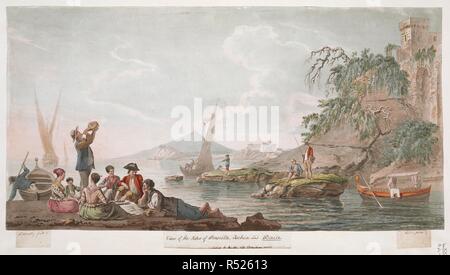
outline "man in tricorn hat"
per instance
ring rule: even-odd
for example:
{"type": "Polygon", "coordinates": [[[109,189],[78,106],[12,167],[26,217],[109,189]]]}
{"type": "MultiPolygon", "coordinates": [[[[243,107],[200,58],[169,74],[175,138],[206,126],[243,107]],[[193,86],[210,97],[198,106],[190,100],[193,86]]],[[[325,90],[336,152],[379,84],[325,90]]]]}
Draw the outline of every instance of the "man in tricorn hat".
{"type": "Polygon", "coordinates": [[[116,196],[116,200],[123,201],[127,200],[132,202],[137,203],[140,198],[142,197],[143,193],[142,187],[143,185],[143,179],[142,175],[138,174],[139,169],[136,163],[130,163],[123,167],[128,170],[128,175],[121,180],[117,195],[116,196]]]}
{"type": "Polygon", "coordinates": [[[89,182],[89,177],[92,169],[95,169],[94,159],[94,155],[92,150],[90,146],[94,141],[96,133],[99,128],[98,123],[94,126],[91,122],[87,129],[82,133],[78,130],[78,126],[76,129],[72,130],[70,134],[73,140],[77,153],[77,160],[76,169],[80,175],[80,186],[82,189],[88,186],[89,182]]]}

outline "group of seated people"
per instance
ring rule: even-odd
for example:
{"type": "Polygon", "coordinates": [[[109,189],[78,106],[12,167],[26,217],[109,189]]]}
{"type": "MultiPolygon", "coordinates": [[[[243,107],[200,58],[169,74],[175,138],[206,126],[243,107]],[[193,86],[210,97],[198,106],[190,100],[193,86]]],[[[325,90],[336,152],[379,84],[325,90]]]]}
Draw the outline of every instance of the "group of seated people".
{"type": "Polygon", "coordinates": [[[60,213],[78,213],[82,218],[90,220],[112,220],[125,219],[133,215],[141,215],[144,213],[148,215],[161,215],[187,219],[196,220],[207,218],[220,218],[224,216],[219,209],[212,209],[207,202],[200,207],[193,206],[178,198],[166,197],[159,191],[155,189],[155,183],[150,179],[144,180],[142,175],[138,173],[139,169],[136,163],[130,163],[124,167],[128,172],[127,176],[121,178],[115,175],[115,171],[113,166],[109,165],[106,168],[107,175],[103,178],[97,173],[91,173],[88,187],[83,188],[73,185],[73,178],[67,178],[65,188],[62,183],[66,176],[65,171],[61,168],[57,168],[52,172],[57,176],[51,188],[52,194],[48,202],[48,208],[51,212],[60,213]]]}

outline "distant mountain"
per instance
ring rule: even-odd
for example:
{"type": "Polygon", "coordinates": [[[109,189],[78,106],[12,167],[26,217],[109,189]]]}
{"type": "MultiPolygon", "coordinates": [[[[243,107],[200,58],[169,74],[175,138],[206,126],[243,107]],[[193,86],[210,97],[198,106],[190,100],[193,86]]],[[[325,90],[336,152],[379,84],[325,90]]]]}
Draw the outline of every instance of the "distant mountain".
{"type": "MultiPolygon", "coordinates": [[[[167,144],[167,145],[187,154],[194,155],[199,154],[202,146],[202,142],[200,141],[197,142],[193,141],[173,141],[167,144]]],[[[213,154],[225,154],[233,152],[233,150],[222,145],[214,142],[211,145],[211,149],[213,154]]]]}
{"type": "MultiPolygon", "coordinates": [[[[196,133],[192,133],[188,136],[190,141],[185,141],[186,137],[181,140],[177,141],[172,141],[166,144],[166,145],[174,148],[180,151],[181,152],[193,155],[195,155],[199,154],[202,146],[202,136],[196,133]]],[[[233,152],[233,150],[215,142],[212,142],[211,149],[213,154],[225,154],[233,152]]]]}
{"type": "MultiPolygon", "coordinates": [[[[135,154],[121,157],[117,159],[146,159],[169,160],[175,160],[193,157],[198,155],[201,149],[202,143],[201,141],[186,141],[182,140],[180,141],[172,141],[168,143],[155,147],[151,149],[142,151],[135,154]]],[[[222,145],[217,143],[213,142],[211,146],[212,152],[214,154],[228,154],[233,152],[233,150],[222,145]]]]}
{"type": "Polygon", "coordinates": [[[123,159],[150,160],[176,160],[186,158],[190,155],[183,153],[172,147],[167,145],[161,145],[151,149],[142,151],[135,154],[121,157],[117,158],[119,159],[123,159]]]}
{"type": "Polygon", "coordinates": [[[262,161],[266,160],[274,159],[280,156],[283,152],[284,151],[278,150],[274,152],[262,152],[258,150],[252,150],[248,148],[246,148],[233,154],[233,159],[236,160],[242,160],[246,161],[249,160],[257,162],[258,161],[262,161]]]}
{"type": "Polygon", "coordinates": [[[176,149],[170,146],[165,145],[161,145],[151,150],[153,152],[149,152],[148,157],[148,159],[157,160],[175,160],[184,158],[188,157],[188,155],[184,153],[183,153],[176,149]]]}

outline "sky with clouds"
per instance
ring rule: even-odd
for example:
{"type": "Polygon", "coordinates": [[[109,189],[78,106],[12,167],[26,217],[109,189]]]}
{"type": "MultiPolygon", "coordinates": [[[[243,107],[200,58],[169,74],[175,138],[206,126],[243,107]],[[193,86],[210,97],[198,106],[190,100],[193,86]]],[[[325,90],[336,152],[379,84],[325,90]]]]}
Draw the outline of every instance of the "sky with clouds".
{"type": "MultiPolygon", "coordinates": [[[[194,98],[202,98],[205,105],[260,106],[280,106],[280,147],[287,148],[295,146],[294,132],[299,139],[298,126],[303,115],[316,111],[317,101],[325,95],[322,89],[309,90],[304,81],[308,66],[307,59],[311,50],[326,46],[340,46],[349,51],[359,51],[367,47],[382,54],[387,43],[400,43],[399,22],[411,16],[430,17],[432,31],[441,31],[441,11],[437,9],[344,9],[291,7],[213,8],[67,8],[48,7],[43,8],[10,7],[7,11],[8,37],[8,153],[11,158],[20,158],[29,150],[33,156],[42,154],[35,115],[34,96],[35,90],[42,109],[47,117],[51,116],[59,94],[62,94],[60,113],[55,134],[55,148],[61,157],[65,142],[70,154],[74,154],[69,133],[75,126],[85,127],[90,120],[100,121],[101,128],[94,146],[97,158],[110,158],[137,152],[170,141],[170,127],[176,120],[170,117],[173,107],[178,105],[193,106],[194,98]]],[[[243,143],[224,143],[236,149],[242,148],[243,143]]]]}

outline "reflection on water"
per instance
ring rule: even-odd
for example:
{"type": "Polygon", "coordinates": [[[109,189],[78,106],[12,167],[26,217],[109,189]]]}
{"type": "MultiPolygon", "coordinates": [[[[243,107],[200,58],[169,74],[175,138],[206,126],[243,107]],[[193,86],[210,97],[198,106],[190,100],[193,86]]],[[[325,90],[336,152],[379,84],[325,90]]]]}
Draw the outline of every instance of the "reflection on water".
{"type": "MultiPolygon", "coordinates": [[[[396,201],[386,200],[381,202],[385,208],[381,209],[375,201],[362,199],[354,188],[349,189],[338,199],[308,199],[304,198],[292,199],[254,199],[249,196],[260,188],[255,184],[223,183],[208,183],[198,184],[194,179],[187,179],[183,182],[177,183],[166,183],[163,178],[169,175],[180,174],[178,167],[179,163],[171,161],[140,161],[138,164],[144,177],[154,179],[158,189],[168,196],[178,197],[193,205],[200,205],[207,201],[214,207],[218,207],[228,216],[236,217],[242,222],[248,216],[261,212],[266,218],[277,220],[282,224],[284,230],[309,231],[318,230],[333,231],[331,230],[350,231],[383,230],[409,230],[442,229],[444,225],[444,211],[443,194],[439,192],[433,192],[428,201],[396,201]]],[[[123,176],[126,171],[122,168],[126,161],[113,161],[109,163],[97,163],[97,172],[105,175],[104,168],[107,164],[113,164],[119,176],[123,176]]],[[[78,176],[74,168],[66,168],[68,176],[72,176],[77,180],[78,176]]],[[[9,171],[17,171],[18,165],[11,165],[9,171]]]]}

